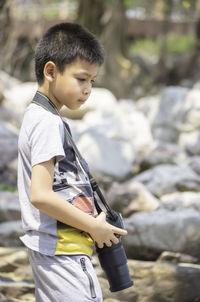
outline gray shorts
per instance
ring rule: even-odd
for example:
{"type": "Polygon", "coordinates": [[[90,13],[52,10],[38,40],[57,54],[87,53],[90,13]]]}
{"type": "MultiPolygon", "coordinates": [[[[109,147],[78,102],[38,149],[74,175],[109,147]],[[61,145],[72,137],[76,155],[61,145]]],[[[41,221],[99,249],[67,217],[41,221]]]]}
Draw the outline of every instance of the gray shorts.
{"type": "Polygon", "coordinates": [[[31,264],[36,288],[35,292],[36,302],[87,302],[91,301],[96,302],[101,302],[103,301],[101,289],[95,272],[93,266],[89,257],[85,255],[74,255],[76,256],[61,255],[52,257],[41,254],[30,249],[28,249],[30,264],[31,264]]]}

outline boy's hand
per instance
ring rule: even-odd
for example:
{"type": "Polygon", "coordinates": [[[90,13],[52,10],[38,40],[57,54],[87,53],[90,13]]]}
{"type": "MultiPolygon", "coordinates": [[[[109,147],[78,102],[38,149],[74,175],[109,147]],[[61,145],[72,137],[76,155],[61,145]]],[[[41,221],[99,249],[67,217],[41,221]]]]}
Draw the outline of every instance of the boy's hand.
{"type": "Polygon", "coordinates": [[[92,237],[95,241],[97,244],[99,248],[103,248],[103,245],[106,244],[109,248],[112,244],[112,242],[116,244],[119,242],[118,238],[114,234],[125,235],[127,234],[127,231],[123,229],[116,227],[110,224],[106,221],[106,216],[105,212],[102,212],[97,216],[96,221],[96,225],[95,227],[90,233],[92,237]]]}

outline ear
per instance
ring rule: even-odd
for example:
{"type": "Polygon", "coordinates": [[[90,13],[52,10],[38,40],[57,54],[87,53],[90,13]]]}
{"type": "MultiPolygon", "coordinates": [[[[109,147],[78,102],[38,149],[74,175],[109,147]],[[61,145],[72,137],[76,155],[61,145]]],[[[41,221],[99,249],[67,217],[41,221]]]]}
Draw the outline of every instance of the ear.
{"type": "Polygon", "coordinates": [[[56,69],[57,71],[55,63],[51,61],[49,61],[45,64],[43,72],[44,73],[44,77],[48,80],[46,81],[52,82],[54,81],[56,74],[56,69]]]}

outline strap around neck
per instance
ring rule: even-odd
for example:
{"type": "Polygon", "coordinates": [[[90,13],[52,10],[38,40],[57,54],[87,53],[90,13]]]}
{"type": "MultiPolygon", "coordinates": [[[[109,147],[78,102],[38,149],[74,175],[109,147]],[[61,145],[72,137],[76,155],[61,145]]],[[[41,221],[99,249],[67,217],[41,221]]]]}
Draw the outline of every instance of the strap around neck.
{"type": "MultiPolygon", "coordinates": [[[[116,216],[114,211],[113,211],[107,203],[95,179],[91,174],[87,163],[83,157],[82,157],[73,140],[61,116],[56,107],[47,96],[46,96],[40,92],[37,91],[32,101],[32,103],[34,103],[40,106],[49,111],[53,114],[60,116],[61,119],[64,125],[65,134],[66,138],[70,143],[73,148],[75,153],[78,158],[81,165],[83,169],[88,176],[90,183],[94,193],[96,192],[100,199],[102,203],[105,207],[108,212],[112,215],[115,220],[116,216]]],[[[95,206],[99,214],[102,211],[95,197],[94,195],[95,206]]]]}
{"type": "Polygon", "coordinates": [[[54,103],[45,95],[42,93],[38,91],[37,91],[34,97],[33,98],[32,103],[35,103],[41,106],[45,109],[56,115],[59,115],[60,116],[59,112],[56,107],[54,103]]]}

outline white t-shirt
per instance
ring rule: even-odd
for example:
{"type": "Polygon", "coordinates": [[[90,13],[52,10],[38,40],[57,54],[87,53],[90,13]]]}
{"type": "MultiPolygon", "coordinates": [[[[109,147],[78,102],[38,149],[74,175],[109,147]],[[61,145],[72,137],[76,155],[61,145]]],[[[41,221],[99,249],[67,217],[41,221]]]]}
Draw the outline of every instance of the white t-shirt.
{"type": "MultiPolygon", "coordinates": [[[[51,159],[55,156],[56,160],[54,173],[53,190],[67,201],[90,215],[94,215],[94,206],[93,193],[87,176],[82,169],[76,156],[72,148],[65,138],[64,131],[64,124],[59,116],[53,114],[37,104],[31,103],[26,110],[20,131],[18,145],[18,185],[19,199],[21,207],[22,223],[25,235],[20,238],[27,247],[46,255],[69,254],[85,254],[92,255],[93,247],[93,241],[89,234],[73,228],[54,219],[36,208],[31,204],[30,199],[31,172],[33,166],[51,159]]],[[[69,126],[65,123],[68,128],[69,126]]]]}

